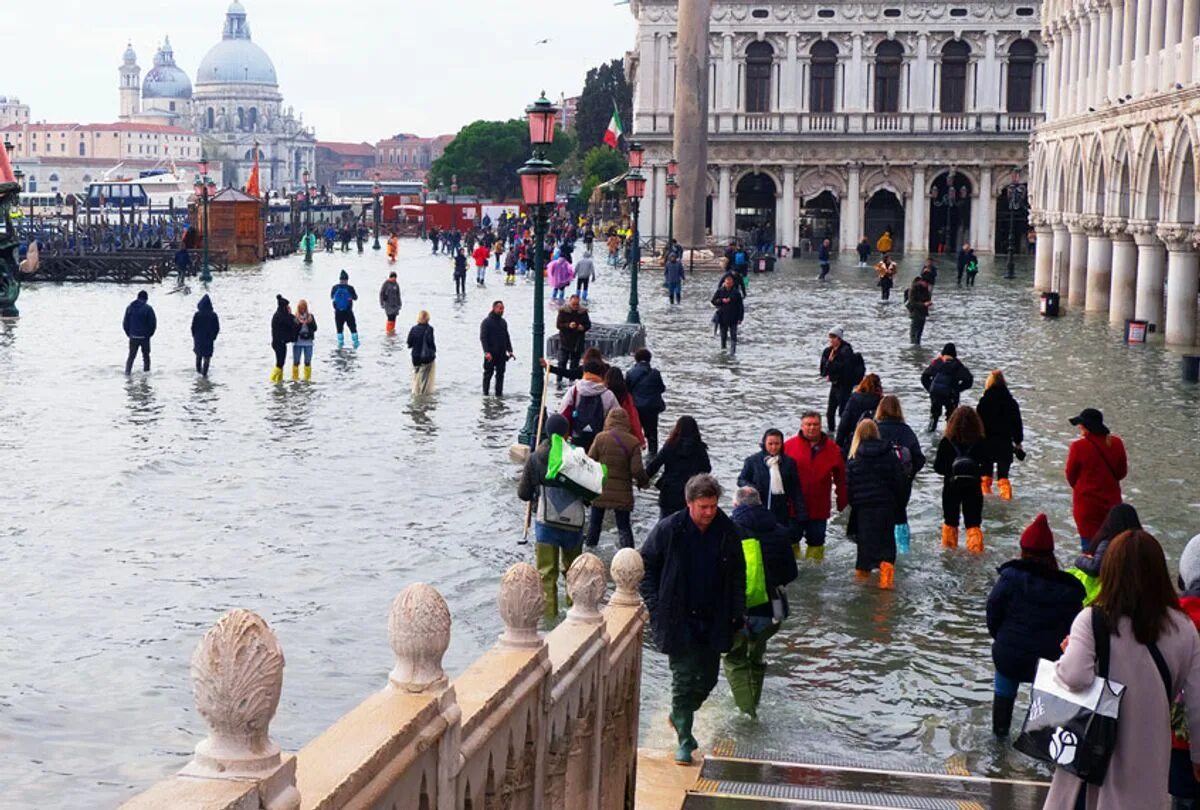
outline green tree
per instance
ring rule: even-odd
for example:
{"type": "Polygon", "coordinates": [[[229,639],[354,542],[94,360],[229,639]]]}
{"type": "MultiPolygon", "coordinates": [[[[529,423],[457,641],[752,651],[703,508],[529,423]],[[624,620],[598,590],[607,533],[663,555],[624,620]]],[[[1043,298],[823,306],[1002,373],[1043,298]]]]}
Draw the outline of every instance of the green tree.
{"type": "MultiPolygon", "coordinates": [[[[453,176],[457,176],[461,193],[474,193],[485,198],[502,199],[519,196],[520,190],[517,171],[531,155],[527,121],[514,119],[507,121],[477,121],[464,127],[447,146],[445,152],[431,166],[427,182],[432,188],[440,184],[448,190],[453,176]]],[[[553,143],[547,151],[547,159],[558,166],[575,150],[575,140],[571,135],[558,129],[553,143]]]]}
{"type": "Polygon", "coordinates": [[[628,167],[626,159],[622,153],[607,146],[598,146],[591,149],[584,155],[581,168],[582,185],[580,190],[579,199],[582,204],[587,204],[595,187],[600,184],[619,176],[627,171],[628,167]]]}
{"type": "Polygon", "coordinates": [[[581,153],[603,144],[603,137],[610,121],[615,103],[619,111],[623,125],[628,130],[632,124],[632,91],[626,79],[622,60],[618,59],[589,70],[578,102],[575,121],[575,128],[581,153]]]}

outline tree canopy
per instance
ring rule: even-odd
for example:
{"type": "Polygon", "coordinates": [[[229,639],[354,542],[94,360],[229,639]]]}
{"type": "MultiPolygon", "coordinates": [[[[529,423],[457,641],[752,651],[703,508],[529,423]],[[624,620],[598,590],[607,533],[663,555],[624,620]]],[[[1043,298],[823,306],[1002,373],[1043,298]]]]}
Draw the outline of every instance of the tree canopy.
{"type": "MultiPolygon", "coordinates": [[[[532,154],[527,121],[514,119],[507,121],[477,121],[464,127],[447,146],[444,154],[432,163],[426,183],[431,187],[441,185],[448,189],[452,176],[457,175],[460,192],[496,199],[512,198],[521,194],[517,171],[532,154]]],[[[558,128],[553,144],[547,149],[547,159],[558,166],[575,150],[575,138],[558,128]]]]}
{"type": "Polygon", "coordinates": [[[586,204],[596,186],[622,174],[627,171],[628,165],[626,159],[622,153],[607,146],[600,146],[591,148],[584,156],[582,162],[582,184],[579,195],[580,202],[586,204]]]}
{"type": "Polygon", "coordinates": [[[575,127],[580,151],[584,153],[603,144],[603,137],[611,118],[615,102],[626,131],[630,131],[632,126],[632,91],[626,80],[622,59],[617,59],[589,70],[577,105],[575,127]]]}

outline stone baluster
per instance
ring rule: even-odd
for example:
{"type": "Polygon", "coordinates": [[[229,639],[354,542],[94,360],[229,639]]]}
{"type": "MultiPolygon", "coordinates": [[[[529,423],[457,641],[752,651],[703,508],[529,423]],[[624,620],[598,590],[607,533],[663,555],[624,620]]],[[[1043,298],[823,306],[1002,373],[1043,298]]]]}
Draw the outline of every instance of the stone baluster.
{"type": "Polygon", "coordinates": [[[1112,245],[1111,278],[1109,309],[1109,322],[1119,325],[1134,317],[1137,273],[1138,253],[1131,233],[1127,231],[1127,220],[1122,217],[1105,218],[1104,227],[1112,245]]]}
{"type": "Polygon", "coordinates": [[[517,563],[510,567],[502,578],[498,599],[498,606],[505,628],[499,639],[499,647],[503,649],[525,649],[541,646],[544,642],[538,631],[538,625],[544,611],[544,598],[538,571],[527,563],[517,563]]]}
{"type": "Polygon", "coordinates": [[[1138,251],[1137,285],[1134,317],[1152,324],[1157,328],[1163,324],[1163,300],[1164,266],[1163,246],[1157,234],[1157,222],[1150,220],[1132,220],[1128,221],[1127,228],[1136,242],[1138,251]]]}
{"type": "Polygon", "coordinates": [[[222,616],[200,641],[190,662],[196,708],[209,728],[209,735],[197,745],[193,761],[183,769],[182,774],[191,777],[259,782],[263,806],[275,810],[293,810],[300,806],[300,795],[295,787],[295,758],[283,759],[279,746],[269,737],[269,724],[277,709],[283,682],[284,656],[274,632],[261,617],[248,610],[236,609],[222,616]]]}
{"type": "Polygon", "coordinates": [[[599,608],[600,602],[607,590],[606,574],[603,562],[595,554],[583,553],[573,562],[566,575],[566,585],[572,604],[567,614],[567,621],[584,624],[601,624],[604,620],[599,608]]]}
{"type": "Polygon", "coordinates": [[[1197,330],[1196,320],[1197,316],[1196,302],[1200,287],[1200,257],[1197,253],[1195,244],[1196,230],[1194,225],[1187,223],[1159,223],[1156,234],[1168,249],[1165,336],[1167,344],[1191,347],[1196,342],[1197,330]]]}
{"type": "Polygon", "coordinates": [[[1097,214],[1089,214],[1081,217],[1081,224],[1087,236],[1087,261],[1083,294],[1085,311],[1108,312],[1111,278],[1111,262],[1112,256],[1111,243],[1105,232],[1103,217],[1097,214]]]}
{"type": "Polygon", "coordinates": [[[437,590],[424,583],[415,583],[402,590],[393,601],[388,619],[389,640],[395,656],[395,665],[389,674],[389,687],[408,693],[434,692],[444,690],[448,685],[448,679],[442,667],[443,657],[450,643],[451,618],[447,603],[437,590]]]}
{"type": "Polygon", "coordinates": [[[609,603],[613,606],[626,607],[636,607],[642,604],[640,585],[645,573],[644,563],[640,554],[632,548],[626,548],[617,552],[612,561],[611,568],[612,576],[616,584],[616,590],[609,603]]]}

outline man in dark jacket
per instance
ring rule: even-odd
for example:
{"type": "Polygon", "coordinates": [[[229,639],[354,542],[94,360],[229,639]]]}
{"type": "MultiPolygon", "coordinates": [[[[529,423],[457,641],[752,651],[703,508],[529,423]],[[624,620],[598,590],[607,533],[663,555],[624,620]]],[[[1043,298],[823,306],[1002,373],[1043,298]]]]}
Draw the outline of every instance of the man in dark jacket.
{"type": "Polygon", "coordinates": [[[752,487],[759,493],[760,501],[782,527],[794,534],[796,529],[807,522],[806,504],[802,491],[796,462],[783,452],[784,436],[780,430],[772,428],[764,432],[759,451],[746,459],[737,482],[739,487],[752,487]]]}
{"type": "Polygon", "coordinates": [[[828,333],[829,345],[823,350],[820,361],[820,374],[831,384],[827,410],[828,432],[835,433],[837,419],[844,409],[854,387],[862,379],[853,379],[857,375],[854,349],[850,343],[844,340],[842,327],[835,327],[828,333]]]}
{"type": "MultiPolygon", "coordinates": [[[[965,273],[969,273],[969,267],[973,264],[977,270],[978,264],[974,251],[969,243],[964,243],[957,257],[957,286],[962,286],[965,273]]],[[[968,284],[973,286],[973,278],[969,278],[968,284]]]]}
{"type": "Polygon", "coordinates": [[[758,490],[748,486],[739,488],[735,496],[731,518],[741,533],[746,567],[747,593],[747,626],[735,635],[733,646],[724,659],[725,674],[738,708],[752,717],[756,717],[765,673],[764,659],[767,640],[778,631],[781,622],[788,614],[785,586],[796,579],[798,573],[789,533],[762,504],[758,490]]]}
{"type": "Polygon", "coordinates": [[[721,655],[732,648],[735,634],[744,622],[746,581],[744,559],[737,527],[718,507],[721,488],[715,477],[704,473],[689,480],[685,490],[687,508],[660,521],[647,538],[641,550],[645,571],[640,590],[650,616],[652,637],[658,650],[668,656],[672,679],[672,707],[669,719],[678,736],[677,764],[690,765],[698,744],[692,733],[694,713],[701,706],[717,682],[721,655]]]}
{"type": "Polygon", "coordinates": [[[502,397],[505,371],[507,362],[515,357],[506,321],[503,317],[505,309],[503,302],[498,300],[493,303],[492,310],[481,323],[480,332],[480,341],[484,355],[483,394],[487,397],[490,393],[492,377],[496,378],[496,397],[502,397]]]}
{"type": "MultiPolygon", "coordinates": [[[[591,327],[589,312],[581,306],[580,296],[576,294],[568,298],[568,303],[559,310],[556,323],[559,334],[558,366],[560,370],[569,372],[578,369],[584,348],[586,333],[591,327]]],[[[560,374],[557,378],[557,384],[561,387],[563,378],[560,374]]]]}
{"type": "Polygon", "coordinates": [[[134,301],[129,304],[123,317],[123,329],[129,340],[129,350],[125,367],[125,374],[130,376],[133,363],[140,349],[142,355],[144,372],[150,372],[150,359],[151,339],[156,330],[156,317],[153,309],[148,303],[148,292],[141,290],[134,301]]]}
{"type": "Polygon", "coordinates": [[[647,440],[649,453],[653,455],[658,452],[658,417],[665,409],[665,403],[662,396],[665,391],[665,386],[659,371],[651,366],[652,354],[648,349],[640,348],[634,354],[635,364],[626,375],[627,388],[632,396],[644,434],[647,440]]]}
{"type": "Polygon", "coordinates": [[[197,310],[193,317],[191,328],[194,345],[194,353],[196,357],[196,372],[207,378],[210,363],[214,350],[214,345],[220,329],[219,318],[215,312],[209,295],[205,294],[197,304],[197,310]]]}
{"type": "Polygon", "coordinates": [[[939,357],[935,358],[922,374],[921,384],[930,395],[931,403],[931,415],[927,431],[931,432],[935,431],[943,409],[947,420],[959,403],[961,392],[970,389],[973,384],[973,377],[969,369],[957,359],[956,347],[954,343],[946,343],[939,357]]]}
{"type": "Polygon", "coordinates": [[[739,327],[744,317],[744,309],[742,289],[737,283],[734,275],[726,274],[712,298],[712,305],[717,308],[716,321],[720,331],[722,349],[728,348],[731,356],[736,354],[739,327]]]}
{"type": "Polygon", "coordinates": [[[344,344],[343,328],[348,327],[351,333],[352,345],[356,350],[360,344],[355,315],[353,311],[353,304],[358,298],[356,291],[349,283],[349,274],[343,269],[339,276],[339,283],[331,288],[331,299],[334,309],[338,348],[343,348],[344,344]]]}
{"type": "Polygon", "coordinates": [[[906,306],[910,319],[910,343],[914,345],[920,345],[926,322],[932,302],[932,296],[930,284],[924,273],[914,279],[906,295],[906,306]]]}

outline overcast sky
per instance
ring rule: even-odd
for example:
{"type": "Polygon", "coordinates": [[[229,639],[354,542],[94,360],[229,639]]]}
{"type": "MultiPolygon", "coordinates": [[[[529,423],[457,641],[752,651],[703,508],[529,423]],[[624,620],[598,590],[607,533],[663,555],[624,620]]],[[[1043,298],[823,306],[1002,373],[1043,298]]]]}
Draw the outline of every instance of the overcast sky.
{"type": "MultiPolygon", "coordinates": [[[[273,59],[285,104],[293,105],[322,140],[374,142],[402,131],[428,136],[454,132],[472,120],[518,117],[543,88],[550,97],[578,95],[589,67],[621,56],[634,45],[635,25],[628,5],[600,0],[243,0],[253,38],[273,59]]],[[[115,121],[119,113],[117,69],[127,42],[132,40],[144,78],[163,35],[169,35],[178,64],[193,80],[205,52],[220,39],[228,0],[190,0],[168,3],[157,0],[60,0],[52,4],[4,2],[3,23],[6,70],[0,76],[0,95],[16,96],[30,106],[34,121],[93,123],[115,121]]]]}

